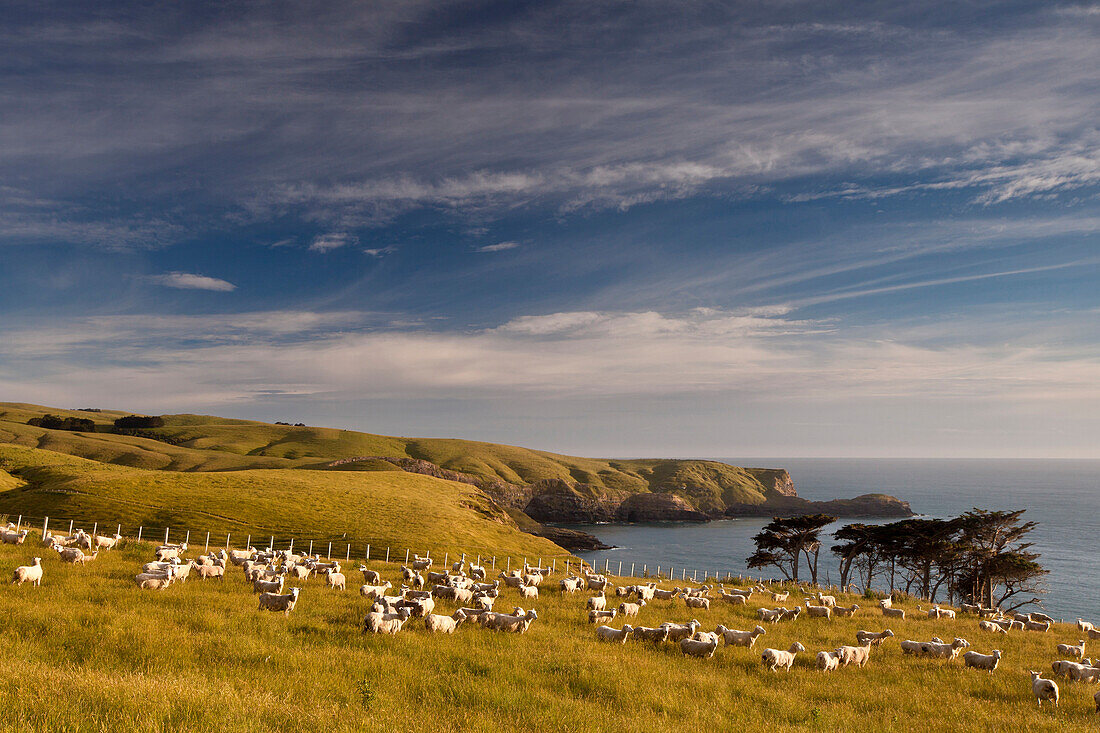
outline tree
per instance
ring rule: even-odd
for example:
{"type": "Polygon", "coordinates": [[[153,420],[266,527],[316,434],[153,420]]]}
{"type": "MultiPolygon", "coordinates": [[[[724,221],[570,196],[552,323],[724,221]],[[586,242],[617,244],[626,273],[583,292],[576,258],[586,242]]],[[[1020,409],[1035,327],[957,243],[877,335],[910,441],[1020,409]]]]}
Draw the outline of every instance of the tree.
{"type": "Polygon", "coordinates": [[[788,580],[798,582],[800,560],[804,556],[810,571],[812,583],[817,584],[818,576],[818,562],[821,544],[818,536],[821,529],[836,521],[835,517],[823,514],[815,514],[783,518],[776,517],[753,538],[757,550],[746,560],[749,568],[776,566],[788,580]]]}
{"type": "MultiPolygon", "coordinates": [[[[852,566],[862,557],[869,561],[873,555],[877,552],[878,526],[870,525],[863,523],[853,523],[840,528],[833,534],[834,538],[846,544],[834,545],[830,550],[840,558],[840,588],[848,588],[852,566]]],[[[865,579],[865,587],[870,585],[870,576],[865,579]]],[[[873,564],[868,574],[873,574],[873,564]]]]}
{"type": "Polygon", "coordinates": [[[32,418],[27,421],[28,425],[50,429],[61,430],[85,432],[95,432],[95,424],[93,420],[85,418],[65,417],[49,414],[47,414],[40,418],[32,418]]]}
{"type": "Polygon", "coordinates": [[[158,416],[146,416],[130,415],[115,420],[114,425],[116,429],[132,430],[139,429],[159,428],[164,426],[164,419],[158,416]]]}
{"type": "MultiPolygon", "coordinates": [[[[1038,525],[1034,522],[1020,520],[1025,510],[1007,511],[991,511],[974,508],[960,517],[960,542],[965,548],[960,581],[959,593],[982,605],[993,606],[1024,593],[1036,595],[1045,592],[1040,582],[1047,573],[1037,562],[1039,555],[1028,551],[1033,544],[1023,540],[1038,525]],[[997,586],[1004,586],[1004,591],[999,597],[995,597],[997,586]]],[[[1039,602],[1036,598],[1031,601],[1020,602],[1015,608],[1030,602],[1039,602]]]]}

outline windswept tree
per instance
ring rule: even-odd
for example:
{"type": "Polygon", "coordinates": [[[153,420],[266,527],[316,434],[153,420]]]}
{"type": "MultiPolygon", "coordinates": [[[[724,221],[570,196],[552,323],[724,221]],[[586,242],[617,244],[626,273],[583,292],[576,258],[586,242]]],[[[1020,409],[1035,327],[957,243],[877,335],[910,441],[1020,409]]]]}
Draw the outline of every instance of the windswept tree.
{"type": "MultiPolygon", "coordinates": [[[[961,594],[986,606],[998,605],[1026,594],[1037,596],[1043,592],[1042,581],[1047,573],[1037,562],[1039,555],[1029,551],[1033,544],[1024,540],[1037,525],[1034,521],[1021,521],[1025,510],[1007,511],[988,511],[975,508],[960,517],[960,542],[966,549],[958,585],[961,594]]],[[[1036,598],[1017,602],[1013,608],[1040,600],[1036,598]]]]}
{"type": "Polygon", "coordinates": [[[788,579],[798,583],[800,560],[804,557],[811,574],[811,582],[818,583],[818,562],[821,545],[819,534],[821,529],[836,521],[835,517],[823,514],[813,514],[784,518],[776,517],[753,538],[757,549],[747,560],[748,567],[753,569],[769,566],[777,567],[788,579]]]}
{"type": "Polygon", "coordinates": [[[865,587],[869,585],[873,574],[873,562],[872,557],[878,553],[878,534],[879,526],[862,523],[847,524],[834,532],[833,537],[843,543],[832,547],[830,551],[839,557],[840,583],[841,588],[847,588],[850,582],[852,569],[861,558],[869,563],[870,567],[864,582],[865,587]]]}

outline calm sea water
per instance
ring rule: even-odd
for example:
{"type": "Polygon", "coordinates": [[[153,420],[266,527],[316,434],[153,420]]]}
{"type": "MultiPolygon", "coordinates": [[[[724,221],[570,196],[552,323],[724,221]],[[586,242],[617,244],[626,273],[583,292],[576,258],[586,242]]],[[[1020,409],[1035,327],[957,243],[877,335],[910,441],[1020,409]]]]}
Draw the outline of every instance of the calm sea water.
{"type": "MultiPolygon", "coordinates": [[[[915,513],[944,519],[975,507],[993,510],[1027,509],[1024,518],[1040,524],[1030,535],[1043,564],[1050,572],[1045,607],[1053,617],[1073,620],[1079,616],[1100,621],[1100,552],[1096,551],[1100,534],[1100,461],[1044,460],[785,459],[779,458],[717,458],[735,465],[784,467],[790,471],[800,496],[814,500],[845,498],[873,492],[887,493],[909,501],[915,513]]],[[[610,559],[613,572],[621,560],[627,573],[632,561],[640,574],[643,563],[652,571],[659,565],[664,573],[671,566],[679,576],[683,567],[710,572],[748,573],[744,560],[753,552],[752,538],[769,519],[733,519],[700,524],[672,523],[617,525],[570,525],[590,532],[617,549],[580,555],[594,564],[610,559]]],[[[822,576],[836,583],[838,577],[835,562],[822,553],[822,576]]]]}

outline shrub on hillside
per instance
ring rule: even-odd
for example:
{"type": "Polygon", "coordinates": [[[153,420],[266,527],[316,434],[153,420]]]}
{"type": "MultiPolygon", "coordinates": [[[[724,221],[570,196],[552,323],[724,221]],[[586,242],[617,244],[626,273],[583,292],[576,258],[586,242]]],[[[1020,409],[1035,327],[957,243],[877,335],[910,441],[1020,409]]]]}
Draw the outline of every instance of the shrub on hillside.
{"type": "Polygon", "coordinates": [[[95,424],[93,420],[84,418],[65,417],[55,415],[47,414],[42,417],[29,419],[27,424],[33,426],[41,427],[49,429],[74,431],[91,432],[95,432],[95,424]]]}
{"type": "Polygon", "coordinates": [[[114,424],[115,428],[127,430],[156,428],[163,427],[165,423],[162,417],[156,416],[144,416],[133,415],[115,419],[114,424]]]}

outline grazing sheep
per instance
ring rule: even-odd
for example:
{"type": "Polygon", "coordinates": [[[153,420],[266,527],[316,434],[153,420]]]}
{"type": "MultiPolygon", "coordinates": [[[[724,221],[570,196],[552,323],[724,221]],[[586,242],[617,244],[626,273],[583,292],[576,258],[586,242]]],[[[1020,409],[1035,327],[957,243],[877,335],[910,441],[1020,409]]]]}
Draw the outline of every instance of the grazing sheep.
{"type": "Polygon", "coordinates": [[[645,627],[634,627],[631,637],[637,640],[653,642],[655,645],[669,639],[670,629],[666,624],[655,628],[645,627]]]}
{"type": "Polygon", "coordinates": [[[788,673],[795,660],[796,653],[805,652],[805,648],[798,642],[796,642],[786,651],[770,648],[764,650],[761,658],[764,665],[774,672],[781,668],[788,673]]]}
{"type": "MultiPolygon", "coordinates": [[[[527,599],[537,599],[539,594],[537,585],[525,585],[520,587],[520,597],[527,599]]],[[[471,593],[471,601],[472,599],[472,591],[471,593]]]]}
{"type": "Polygon", "coordinates": [[[376,599],[385,595],[385,591],[393,586],[388,581],[380,585],[365,585],[361,586],[359,591],[361,596],[370,599],[376,599]]]}
{"type": "Polygon", "coordinates": [[[773,602],[784,602],[788,600],[790,593],[786,592],[781,593],[779,592],[772,592],[771,596],[773,602]]]}
{"type": "Polygon", "coordinates": [[[993,650],[992,654],[988,655],[983,654],[973,651],[969,651],[962,655],[965,667],[988,671],[991,675],[997,667],[1002,654],[1001,650],[993,650]]]}
{"type": "Polygon", "coordinates": [[[717,636],[713,636],[705,640],[698,640],[691,638],[683,639],[679,642],[682,655],[703,658],[712,658],[718,645],[718,640],[717,636]]]}
{"type": "Polygon", "coordinates": [[[1096,628],[1087,630],[1086,634],[1089,639],[1093,640],[1100,639],[1100,629],[1094,629],[1096,628]]]}
{"type": "Polygon", "coordinates": [[[588,623],[594,623],[599,620],[612,619],[617,615],[617,609],[612,609],[608,610],[592,610],[588,612],[588,623]]]}
{"type": "Polygon", "coordinates": [[[1043,632],[1047,632],[1051,626],[1051,622],[1044,622],[1030,621],[1030,620],[1024,623],[1024,629],[1032,631],[1043,632]]]}
{"type": "MultiPolygon", "coordinates": [[[[194,568],[200,578],[204,580],[211,578],[215,578],[224,579],[224,566],[213,565],[209,566],[194,566],[194,568]]],[[[188,562],[187,567],[187,575],[191,571],[192,564],[188,562]]],[[[186,577],[186,574],[182,574],[178,577],[182,580],[186,577]]]]}
{"type": "Polygon", "coordinates": [[[809,601],[805,601],[805,606],[807,610],[807,613],[810,618],[822,618],[831,619],[832,615],[832,607],[824,605],[811,605],[809,601]]]}
{"type": "Polygon", "coordinates": [[[522,615],[516,616],[489,612],[482,615],[479,620],[486,629],[522,634],[526,632],[533,621],[537,619],[536,610],[532,609],[522,615]]]}
{"type": "Polygon", "coordinates": [[[738,593],[727,593],[721,590],[719,597],[721,600],[734,605],[746,605],[748,601],[748,596],[738,593]]]}
{"type": "Polygon", "coordinates": [[[837,652],[821,651],[816,655],[816,661],[818,669],[822,671],[832,671],[838,669],[840,658],[837,652]]]}
{"type": "Polygon", "coordinates": [[[96,535],[94,539],[96,548],[108,551],[115,548],[121,542],[122,538],[121,534],[116,533],[114,536],[108,536],[96,535]]]}
{"type": "Polygon", "coordinates": [[[836,606],[836,597],[831,595],[826,596],[818,592],[816,596],[818,605],[833,608],[836,606]]]}
{"type": "Polygon", "coordinates": [[[251,559],[256,553],[255,548],[250,547],[245,550],[231,550],[228,556],[231,563],[236,566],[243,565],[244,562],[251,559]]]}
{"type": "Polygon", "coordinates": [[[1007,629],[995,623],[985,620],[979,620],[979,629],[989,632],[1004,634],[1008,633],[1007,629]]]}
{"type": "Polygon", "coordinates": [[[884,640],[888,638],[892,638],[895,634],[889,628],[881,632],[872,632],[861,630],[857,632],[856,637],[858,644],[862,646],[869,643],[873,646],[880,646],[884,640]]]}
{"type": "Polygon", "coordinates": [[[75,564],[82,563],[85,556],[84,555],[83,551],[78,548],[63,548],[59,545],[55,545],[54,548],[59,554],[61,561],[75,564]]]}
{"type": "Polygon", "coordinates": [[[368,569],[364,566],[360,566],[359,569],[363,575],[364,580],[364,584],[371,585],[378,585],[382,583],[381,574],[377,571],[368,569]]]}
{"type": "Polygon", "coordinates": [[[696,619],[686,624],[677,624],[670,622],[665,622],[661,627],[667,627],[669,631],[668,640],[675,643],[687,638],[691,638],[699,628],[700,624],[696,619]]]}
{"type": "Polygon", "coordinates": [[[29,582],[34,586],[40,586],[43,573],[40,557],[34,557],[31,566],[21,566],[14,569],[12,580],[13,584],[21,585],[25,582],[29,582]]]}
{"type": "Polygon", "coordinates": [[[594,597],[590,597],[587,601],[586,605],[587,609],[599,611],[606,609],[606,595],[601,592],[600,595],[594,597]]]}
{"type": "Polygon", "coordinates": [[[421,558],[414,556],[414,560],[412,564],[412,568],[414,571],[429,570],[433,564],[433,560],[430,558],[421,558]]]}
{"type": "Polygon", "coordinates": [[[327,584],[329,588],[336,589],[343,591],[346,590],[346,576],[340,572],[330,572],[327,575],[327,584]]]}
{"type": "Polygon", "coordinates": [[[853,663],[862,668],[869,660],[871,645],[870,641],[860,646],[841,646],[834,651],[838,656],[842,665],[847,666],[853,663]]]}
{"type": "Polygon", "coordinates": [[[161,577],[159,578],[147,578],[139,582],[139,589],[145,590],[148,589],[157,589],[164,590],[172,583],[172,579],[167,577],[161,577]]]}
{"type": "Polygon", "coordinates": [[[275,612],[282,612],[288,617],[290,613],[296,606],[300,591],[300,588],[292,588],[288,594],[261,593],[258,598],[259,602],[258,610],[267,610],[275,612]]]}
{"type": "Polygon", "coordinates": [[[628,624],[624,624],[622,629],[618,630],[606,625],[602,625],[596,628],[596,636],[598,640],[608,642],[625,644],[626,640],[630,637],[634,629],[628,624]]]}
{"type": "Polygon", "coordinates": [[[253,593],[267,592],[281,594],[284,586],[284,579],[281,575],[276,581],[267,581],[259,579],[253,582],[253,593]]]}
{"type": "Polygon", "coordinates": [[[904,654],[914,654],[919,655],[923,653],[923,642],[916,641],[907,639],[900,642],[900,646],[904,654]]]}
{"type": "Polygon", "coordinates": [[[19,532],[4,530],[0,530],[0,539],[4,544],[20,545],[24,543],[26,538],[28,535],[28,530],[24,529],[19,532]]]}
{"type": "Polygon", "coordinates": [[[470,573],[470,577],[476,580],[482,580],[486,579],[487,575],[485,567],[471,564],[469,567],[470,573]]]}
{"type": "Polygon", "coordinates": [[[792,620],[797,619],[802,611],[802,606],[798,606],[793,609],[787,610],[788,609],[783,609],[780,615],[779,621],[792,620]]]}
{"type": "Polygon", "coordinates": [[[458,609],[452,616],[445,616],[433,614],[428,614],[425,618],[425,628],[432,633],[444,633],[453,634],[459,625],[466,620],[466,614],[462,609],[458,609]]]}
{"type": "Polygon", "coordinates": [[[954,660],[961,649],[969,647],[969,643],[964,639],[959,638],[955,638],[951,644],[939,642],[928,642],[921,644],[920,654],[936,658],[949,659],[954,660]]]}
{"type": "Polygon", "coordinates": [[[1042,678],[1038,672],[1028,670],[1031,677],[1031,683],[1032,691],[1040,708],[1044,700],[1051,701],[1057,709],[1059,698],[1059,690],[1057,684],[1052,680],[1042,678]]]}
{"type": "Polygon", "coordinates": [[[435,600],[430,597],[426,598],[416,598],[402,601],[397,604],[397,608],[409,608],[412,617],[425,617],[434,611],[435,607],[435,600]]]}
{"type": "Polygon", "coordinates": [[[886,606],[880,606],[883,617],[896,618],[904,620],[905,616],[905,610],[903,609],[886,606]]]}
{"type": "Polygon", "coordinates": [[[960,608],[963,613],[971,613],[976,615],[980,613],[981,606],[977,604],[969,604],[964,602],[960,604],[960,608]]]}
{"type": "Polygon", "coordinates": [[[363,628],[363,633],[381,633],[393,635],[398,633],[410,616],[407,609],[401,609],[394,613],[372,611],[365,616],[363,628]]]}
{"type": "Polygon", "coordinates": [[[629,603],[625,602],[620,604],[618,608],[618,612],[625,617],[636,617],[639,613],[641,608],[646,605],[646,600],[641,600],[637,603],[629,603]]]}
{"type": "Polygon", "coordinates": [[[942,608],[937,604],[931,607],[928,612],[928,617],[936,619],[945,618],[956,619],[956,611],[942,608]]]}
{"type": "Polygon", "coordinates": [[[574,593],[581,589],[582,578],[570,576],[559,581],[559,587],[562,594],[569,593],[574,593]]]}
{"type": "Polygon", "coordinates": [[[652,600],[656,597],[657,589],[653,583],[646,585],[640,585],[634,586],[635,594],[639,600],[646,601],[652,600]]]}
{"type": "Polygon", "coordinates": [[[596,591],[605,591],[611,588],[612,585],[608,579],[598,576],[590,576],[586,579],[589,589],[596,591]]]}
{"type": "Polygon", "coordinates": [[[757,613],[760,619],[765,622],[774,623],[778,622],[786,610],[785,608],[770,609],[764,608],[758,608],[757,613]]]}
{"type": "Polygon", "coordinates": [[[501,570],[500,577],[504,582],[507,587],[518,588],[524,584],[522,576],[516,575],[507,575],[501,570]]]}
{"type": "Polygon", "coordinates": [[[670,590],[664,590],[656,587],[653,591],[654,598],[662,600],[673,600],[678,594],[678,590],[674,589],[670,590]]]}
{"type": "Polygon", "coordinates": [[[689,608],[709,610],[710,606],[710,599],[705,597],[691,596],[684,596],[685,604],[689,608]]]}
{"type": "Polygon", "coordinates": [[[1050,616],[1040,612],[1033,612],[1029,614],[1029,620],[1035,622],[1043,622],[1051,624],[1055,623],[1055,620],[1050,616]]]}
{"type": "Polygon", "coordinates": [[[991,620],[991,623],[995,624],[1007,630],[1022,630],[1025,625],[1021,622],[1005,618],[996,618],[991,620]]]}
{"type": "Polygon", "coordinates": [[[730,629],[720,624],[716,629],[716,633],[720,635],[724,640],[727,646],[741,646],[751,648],[759,636],[766,634],[766,630],[761,626],[757,626],[751,631],[743,631],[730,629]]]}
{"type": "Polygon", "coordinates": [[[1058,644],[1056,648],[1058,653],[1066,655],[1073,658],[1080,659],[1084,659],[1086,640],[1079,640],[1078,645],[1058,644]]]}
{"type": "Polygon", "coordinates": [[[837,617],[852,617],[856,611],[861,607],[857,604],[853,604],[851,607],[836,606],[832,609],[837,617]]]}

